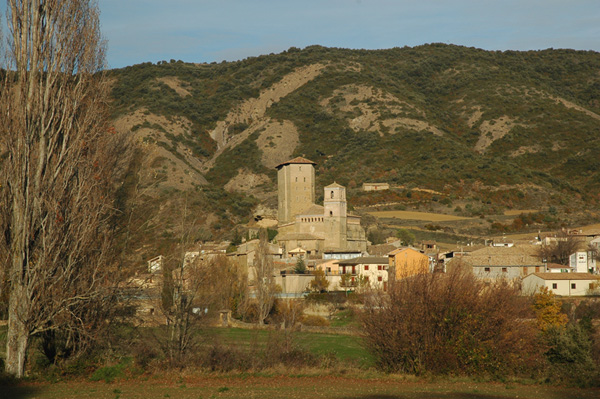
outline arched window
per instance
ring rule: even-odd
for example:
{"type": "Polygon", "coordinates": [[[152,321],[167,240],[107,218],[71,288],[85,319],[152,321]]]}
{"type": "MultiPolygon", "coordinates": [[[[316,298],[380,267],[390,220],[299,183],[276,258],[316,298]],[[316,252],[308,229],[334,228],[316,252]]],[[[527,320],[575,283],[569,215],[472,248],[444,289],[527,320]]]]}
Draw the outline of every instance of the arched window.
{"type": "Polygon", "coordinates": [[[333,212],[331,210],[330,212],[330,216],[333,216],[333,212]]]}
{"type": "Polygon", "coordinates": [[[331,198],[334,198],[334,191],[331,191],[331,198]]]}

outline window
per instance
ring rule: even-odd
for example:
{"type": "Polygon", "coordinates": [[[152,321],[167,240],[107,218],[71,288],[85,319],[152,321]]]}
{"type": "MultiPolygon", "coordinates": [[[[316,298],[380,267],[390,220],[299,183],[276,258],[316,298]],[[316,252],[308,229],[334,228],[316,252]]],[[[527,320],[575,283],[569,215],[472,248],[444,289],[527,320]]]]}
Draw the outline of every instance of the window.
{"type": "Polygon", "coordinates": [[[489,267],[485,267],[484,270],[486,272],[490,272],[490,268],[489,267]]]}
{"type": "Polygon", "coordinates": [[[305,177],[303,178],[304,182],[306,182],[306,178],[305,177]]]}
{"type": "Polygon", "coordinates": [[[382,276],[378,276],[378,281],[381,282],[382,280],[382,276]]]}
{"type": "Polygon", "coordinates": [[[298,182],[298,178],[296,176],[295,181],[296,182],[298,182]]]}
{"type": "Polygon", "coordinates": [[[379,271],[383,270],[383,266],[382,265],[378,265],[378,269],[376,270],[381,270],[379,271]]]}
{"type": "Polygon", "coordinates": [[[364,268],[365,271],[368,271],[369,269],[369,265],[365,265],[364,268]]]}
{"type": "Polygon", "coordinates": [[[333,212],[331,210],[330,212],[330,216],[333,216],[333,212]]]}
{"type": "Polygon", "coordinates": [[[576,289],[576,283],[571,283],[571,289],[576,289]]]}
{"type": "Polygon", "coordinates": [[[503,273],[507,273],[507,268],[505,267],[503,267],[502,270],[503,273]]]}
{"type": "Polygon", "coordinates": [[[331,198],[334,198],[334,191],[331,191],[331,198]]]}
{"type": "Polygon", "coordinates": [[[365,275],[364,280],[367,284],[369,282],[369,278],[370,277],[366,276],[365,275]]]}
{"type": "Polygon", "coordinates": [[[552,289],[557,289],[557,283],[552,283],[552,289]]]}

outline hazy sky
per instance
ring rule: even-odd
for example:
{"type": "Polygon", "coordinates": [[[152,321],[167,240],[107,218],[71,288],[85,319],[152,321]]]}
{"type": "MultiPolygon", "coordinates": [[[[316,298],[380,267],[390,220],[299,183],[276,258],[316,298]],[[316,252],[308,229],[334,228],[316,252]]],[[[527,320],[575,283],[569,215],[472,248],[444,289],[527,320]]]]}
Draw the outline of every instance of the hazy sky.
{"type": "Polygon", "coordinates": [[[293,46],[301,48],[315,44],[332,47],[375,49],[418,45],[435,42],[449,43],[494,50],[521,50],[553,48],[568,48],[600,51],[600,0],[324,0],[97,0],[100,7],[103,33],[109,44],[108,59],[109,67],[116,68],[143,62],[175,59],[190,62],[206,62],[242,59],[251,56],[283,51],[293,46]]]}

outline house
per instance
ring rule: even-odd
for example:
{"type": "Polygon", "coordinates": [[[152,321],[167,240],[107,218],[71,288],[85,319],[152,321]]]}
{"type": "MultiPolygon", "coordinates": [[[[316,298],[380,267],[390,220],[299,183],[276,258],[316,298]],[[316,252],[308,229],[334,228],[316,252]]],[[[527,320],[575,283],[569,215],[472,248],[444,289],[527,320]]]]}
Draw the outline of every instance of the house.
{"type": "MultiPolygon", "coordinates": [[[[244,268],[247,272],[249,267],[253,267],[255,254],[259,243],[259,239],[255,239],[246,242],[239,245],[236,252],[230,253],[226,255],[231,259],[236,262],[239,266],[244,268]]],[[[272,257],[274,261],[282,259],[283,255],[281,250],[277,244],[268,243],[268,254],[272,257]]]]}
{"type": "Polygon", "coordinates": [[[340,276],[346,276],[344,283],[351,287],[355,287],[359,281],[363,281],[371,287],[386,291],[388,282],[388,257],[358,257],[350,260],[341,260],[337,262],[339,268],[340,276]]]}
{"type": "Polygon", "coordinates": [[[546,287],[556,295],[565,296],[582,296],[589,295],[591,290],[596,289],[600,280],[600,276],[595,275],[588,273],[533,273],[522,279],[522,290],[523,294],[528,295],[532,294],[544,287],[546,287]]]}
{"type": "MultiPolygon", "coordinates": [[[[452,261],[456,265],[460,264],[472,268],[472,271],[476,277],[484,279],[507,279],[511,280],[520,279],[532,273],[546,272],[546,265],[538,258],[536,246],[530,245],[521,245],[523,246],[501,247],[485,247],[466,254],[460,258],[458,262],[452,261]]],[[[448,268],[452,267],[449,263],[448,268]]]]}
{"type": "Polygon", "coordinates": [[[313,271],[317,269],[320,269],[324,271],[326,276],[335,275],[339,275],[339,265],[337,259],[319,259],[317,260],[309,260],[307,266],[309,271],[313,271]]]}
{"type": "Polygon", "coordinates": [[[394,279],[399,280],[403,278],[418,274],[424,274],[430,272],[430,260],[428,256],[417,250],[410,247],[400,248],[388,253],[388,267],[390,279],[394,279]]]}
{"type": "Polygon", "coordinates": [[[293,258],[305,258],[306,256],[307,251],[301,248],[302,247],[298,247],[289,251],[288,250],[288,255],[293,258]]]}

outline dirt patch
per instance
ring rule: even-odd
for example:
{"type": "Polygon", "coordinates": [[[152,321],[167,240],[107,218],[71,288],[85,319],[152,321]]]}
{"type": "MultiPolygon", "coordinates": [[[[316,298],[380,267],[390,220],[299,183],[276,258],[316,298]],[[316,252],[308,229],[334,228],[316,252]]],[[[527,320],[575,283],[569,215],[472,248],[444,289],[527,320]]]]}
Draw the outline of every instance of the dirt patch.
{"type": "Polygon", "coordinates": [[[347,85],[335,91],[332,96],[322,100],[320,104],[330,112],[338,110],[346,113],[349,119],[349,126],[356,131],[360,130],[377,132],[382,136],[387,132],[394,134],[397,128],[419,131],[428,131],[439,136],[443,135],[443,131],[418,118],[423,118],[425,113],[411,104],[377,88],[361,85],[347,85]],[[392,116],[386,118],[387,114],[392,116]]]}
{"type": "Polygon", "coordinates": [[[176,77],[162,77],[156,79],[157,81],[165,84],[172,89],[178,94],[182,97],[188,96],[192,94],[189,91],[182,87],[182,84],[180,80],[176,77]]]}
{"type": "Polygon", "coordinates": [[[262,152],[262,163],[269,168],[273,168],[281,163],[291,159],[294,150],[299,143],[299,135],[298,131],[293,123],[289,121],[276,122],[268,120],[264,126],[257,141],[257,145],[262,152]]]}
{"type": "Polygon", "coordinates": [[[315,64],[300,68],[285,76],[282,80],[260,93],[258,98],[249,99],[245,101],[239,106],[228,114],[224,121],[218,122],[216,128],[210,132],[210,136],[217,142],[220,149],[226,146],[230,135],[227,129],[232,125],[242,123],[252,123],[263,118],[267,109],[273,104],[315,78],[320,74],[325,65],[321,64],[315,64]]]}
{"type": "Polygon", "coordinates": [[[536,144],[537,145],[527,146],[522,146],[517,149],[510,154],[510,157],[516,157],[524,154],[531,153],[538,153],[542,151],[542,147],[540,145],[536,144]]]}
{"type": "Polygon", "coordinates": [[[516,122],[511,118],[506,115],[496,119],[482,122],[479,128],[481,134],[474,148],[478,152],[482,153],[495,141],[500,139],[510,132],[511,129],[516,126],[526,126],[516,122]]]}
{"type": "MultiPolygon", "coordinates": [[[[121,117],[114,121],[114,125],[117,131],[126,133],[131,132],[132,139],[146,154],[139,172],[143,184],[157,188],[161,186],[166,186],[184,190],[199,184],[207,184],[206,178],[199,172],[201,163],[191,152],[188,148],[179,143],[173,143],[166,137],[166,133],[178,136],[188,133],[192,124],[186,118],[176,117],[169,120],[165,117],[149,113],[143,108],[132,113],[121,117]],[[175,146],[175,153],[165,149],[163,145],[175,146]]],[[[148,194],[151,195],[154,190],[149,190],[148,194]]]]}
{"type": "Polygon", "coordinates": [[[548,97],[556,102],[561,104],[570,109],[574,109],[580,112],[582,112],[591,117],[597,120],[600,120],[600,115],[597,114],[584,108],[565,99],[557,97],[550,96],[548,97]]]}
{"type": "Polygon", "coordinates": [[[265,175],[259,174],[255,174],[251,172],[244,169],[239,169],[237,175],[233,178],[224,186],[225,190],[230,191],[246,192],[247,193],[252,192],[256,187],[261,185],[270,183],[270,179],[265,175]]]}
{"type": "MultiPolygon", "coordinates": [[[[322,64],[315,64],[300,68],[285,76],[282,80],[260,93],[258,98],[247,100],[229,113],[224,121],[218,121],[215,129],[210,132],[210,136],[217,142],[218,148],[214,155],[203,166],[202,170],[207,171],[213,166],[216,159],[225,149],[234,147],[241,143],[254,132],[260,129],[267,129],[271,123],[270,119],[265,117],[266,110],[273,104],[317,77],[326,66],[322,64]],[[230,127],[238,124],[249,125],[244,131],[235,135],[230,134],[230,127]]],[[[295,129],[289,129],[285,135],[290,139],[298,135],[295,129]]],[[[266,155],[265,159],[269,162],[276,158],[273,151],[266,155]]],[[[282,151],[287,154],[289,150],[289,142],[282,151]]],[[[284,123],[284,128],[289,127],[290,123],[284,123]]]]}
{"type": "Polygon", "coordinates": [[[472,128],[474,127],[476,123],[480,120],[483,114],[483,111],[481,111],[481,106],[476,106],[478,107],[475,107],[473,112],[469,117],[467,121],[468,126],[472,128]]]}

